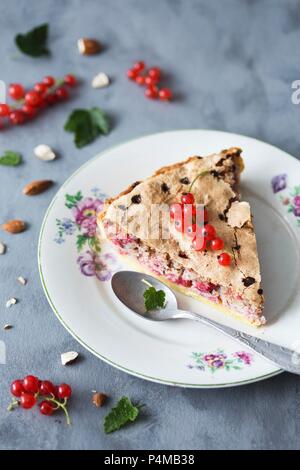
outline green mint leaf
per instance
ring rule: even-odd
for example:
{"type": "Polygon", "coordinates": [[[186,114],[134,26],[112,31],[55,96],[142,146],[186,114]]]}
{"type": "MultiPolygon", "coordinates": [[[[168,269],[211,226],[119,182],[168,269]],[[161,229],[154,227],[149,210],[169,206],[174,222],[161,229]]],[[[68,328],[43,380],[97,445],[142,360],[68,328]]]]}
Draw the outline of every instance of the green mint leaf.
{"type": "Polygon", "coordinates": [[[15,38],[15,42],[17,46],[21,52],[32,57],[39,57],[43,55],[47,55],[50,53],[46,46],[48,35],[48,25],[46,23],[36,27],[28,32],[24,34],[18,34],[15,38]]]}
{"type": "Polygon", "coordinates": [[[132,404],[131,400],[127,397],[123,396],[119,401],[115,407],[114,406],[104,419],[104,430],[106,434],[113,432],[119,429],[129,422],[134,422],[138,416],[140,410],[132,404]]]}
{"type": "Polygon", "coordinates": [[[3,156],[0,157],[0,165],[11,166],[17,166],[21,163],[22,159],[21,155],[19,153],[11,151],[7,150],[9,151],[5,151],[3,156]]]}
{"type": "Polygon", "coordinates": [[[102,134],[106,135],[109,131],[109,127],[108,120],[107,116],[98,108],[93,108],[91,109],[77,109],[72,112],[69,117],[64,127],[65,130],[69,132],[74,133],[74,141],[77,148],[81,148],[87,145],[95,140],[98,136],[102,134]]]}
{"type": "Polygon", "coordinates": [[[161,308],[165,308],[165,293],[162,289],[157,291],[153,286],[145,290],[144,294],[143,295],[145,303],[145,307],[147,311],[154,310],[161,308]]]}

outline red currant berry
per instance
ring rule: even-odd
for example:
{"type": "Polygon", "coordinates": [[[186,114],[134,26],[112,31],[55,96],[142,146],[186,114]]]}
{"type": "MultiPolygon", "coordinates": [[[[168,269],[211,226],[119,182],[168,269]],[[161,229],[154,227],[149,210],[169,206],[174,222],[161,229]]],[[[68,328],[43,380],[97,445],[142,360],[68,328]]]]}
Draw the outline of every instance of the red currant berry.
{"type": "Polygon", "coordinates": [[[222,250],[224,247],[224,241],[220,238],[216,238],[211,240],[211,246],[212,250],[219,251],[217,250],[222,250]]]}
{"type": "Polygon", "coordinates": [[[227,253],[222,253],[222,254],[218,256],[218,261],[221,266],[229,266],[231,263],[231,256],[227,253]]]}
{"type": "Polygon", "coordinates": [[[10,109],[8,105],[3,103],[1,104],[0,105],[0,116],[5,117],[9,115],[10,111],[10,109]]]}
{"type": "Polygon", "coordinates": [[[42,381],[39,386],[39,393],[42,395],[51,395],[51,394],[55,395],[56,393],[56,389],[53,383],[50,381],[44,380],[46,381],[42,381]]]}
{"type": "Polygon", "coordinates": [[[16,84],[11,84],[9,87],[9,94],[11,98],[15,100],[19,100],[23,98],[25,94],[25,92],[24,88],[21,84],[15,83],[16,84]]]}
{"type": "Polygon", "coordinates": [[[179,218],[175,220],[174,225],[175,228],[178,232],[183,233],[184,231],[184,223],[182,219],[180,218],[179,218]]]}
{"type": "Polygon", "coordinates": [[[181,203],[173,203],[170,207],[170,216],[172,219],[182,217],[182,213],[183,207],[181,203]]]}
{"type": "Polygon", "coordinates": [[[127,72],[127,77],[131,80],[135,80],[138,75],[138,71],[133,69],[129,69],[127,72]]]}
{"type": "Polygon", "coordinates": [[[67,74],[64,78],[64,82],[67,86],[74,87],[77,83],[76,77],[72,74],[67,74]]]}
{"type": "Polygon", "coordinates": [[[58,99],[55,94],[50,93],[45,96],[45,100],[48,105],[51,106],[57,103],[58,99]]]}
{"type": "Polygon", "coordinates": [[[145,63],[142,61],[137,61],[134,65],[133,70],[138,71],[136,72],[140,72],[143,71],[145,67],[145,63]]]}
{"type": "Polygon", "coordinates": [[[10,390],[12,394],[13,395],[17,397],[21,397],[22,393],[26,392],[25,391],[24,389],[22,380],[16,380],[12,382],[10,390]]]}
{"type": "Polygon", "coordinates": [[[185,204],[194,204],[195,199],[193,194],[191,193],[183,193],[181,199],[182,203],[185,204]]]}
{"type": "Polygon", "coordinates": [[[193,247],[195,250],[196,251],[201,251],[206,249],[206,245],[207,241],[206,238],[202,237],[203,236],[196,235],[193,240],[192,243],[193,247]]]}
{"type": "Polygon", "coordinates": [[[37,92],[33,90],[30,91],[25,94],[25,102],[30,105],[33,106],[39,106],[41,99],[40,94],[37,92]]]}
{"type": "Polygon", "coordinates": [[[20,403],[21,407],[25,409],[29,409],[33,407],[34,406],[36,402],[36,398],[32,394],[24,392],[21,396],[20,399],[20,403]]]}
{"type": "Polygon", "coordinates": [[[18,110],[14,110],[10,112],[9,117],[10,120],[13,125],[19,125],[24,123],[25,119],[25,115],[22,111],[18,110]]]}
{"type": "Polygon", "coordinates": [[[192,204],[184,204],[183,207],[184,216],[186,220],[190,219],[192,220],[196,215],[196,206],[192,204]]]}
{"type": "Polygon", "coordinates": [[[172,91],[170,89],[166,88],[162,88],[159,92],[159,99],[164,101],[171,100],[173,96],[172,91]]]}
{"type": "Polygon", "coordinates": [[[212,240],[216,235],[216,231],[214,227],[210,224],[207,224],[202,228],[201,233],[202,231],[202,236],[208,239],[208,240],[212,240]]]}
{"type": "Polygon", "coordinates": [[[39,388],[39,382],[38,378],[32,375],[27,375],[23,380],[23,386],[26,392],[33,393],[37,393],[39,388]]]}
{"type": "Polygon", "coordinates": [[[55,77],[49,76],[45,76],[43,80],[43,82],[48,88],[54,86],[56,82],[54,78],[55,77]]]}
{"type": "Polygon", "coordinates": [[[54,410],[54,404],[53,404],[50,402],[45,400],[39,403],[40,413],[46,416],[50,416],[53,414],[54,410]]]}
{"type": "Polygon", "coordinates": [[[153,67],[149,69],[148,74],[150,77],[156,79],[158,81],[161,77],[161,69],[158,67],[153,67]]]}
{"type": "Polygon", "coordinates": [[[153,86],[149,87],[147,87],[145,91],[145,96],[149,99],[157,99],[158,95],[158,91],[157,87],[153,86]]]}
{"type": "Polygon", "coordinates": [[[158,81],[156,78],[153,78],[149,76],[146,76],[145,79],[145,84],[149,87],[157,85],[158,81]]]}
{"type": "Polygon", "coordinates": [[[25,115],[26,113],[26,115],[29,119],[33,119],[35,116],[37,112],[37,109],[34,107],[30,105],[25,103],[22,107],[22,110],[25,115]]]}
{"type": "Polygon", "coordinates": [[[197,225],[195,224],[190,224],[192,225],[188,225],[185,229],[185,233],[187,234],[187,236],[194,238],[197,230],[197,225]]]}
{"type": "Polygon", "coordinates": [[[208,215],[208,211],[205,209],[204,208],[203,214],[204,222],[208,222],[209,218],[208,215]]]}
{"type": "Polygon", "coordinates": [[[142,75],[138,75],[135,80],[138,85],[140,86],[144,86],[145,84],[145,79],[146,77],[142,75]]]}
{"type": "Polygon", "coordinates": [[[71,396],[72,392],[72,391],[71,387],[67,384],[60,384],[58,388],[58,396],[60,399],[64,399],[67,398],[67,399],[71,396]]]}
{"type": "Polygon", "coordinates": [[[55,94],[59,101],[67,100],[69,98],[69,94],[68,90],[64,87],[59,87],[55,92],[55,94]]]}
{"type": "Polygon", "coordinates": [[[41,82],[34,84],[34,91],[35,91],[40,94],[44,94],[47,90],[47,85],[45,83],[41,82]]]}

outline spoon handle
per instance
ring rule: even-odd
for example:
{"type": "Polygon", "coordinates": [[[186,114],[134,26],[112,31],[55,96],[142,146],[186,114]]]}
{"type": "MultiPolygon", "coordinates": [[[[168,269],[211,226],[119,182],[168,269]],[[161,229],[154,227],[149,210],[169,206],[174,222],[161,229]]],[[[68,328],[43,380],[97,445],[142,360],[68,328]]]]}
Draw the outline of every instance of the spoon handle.
{"type": "Polygon", "coordinates": [[[239,331],[227,326],[225,326],[203,316],[195,313],[181,310],[178,310],[178,317],[192,319],[212,327],[250,348],[265,358],[277,365],[284,370],[296,374],[300,375],[300,356],[297,352],[270,342],[264,340],[239,331]]]}

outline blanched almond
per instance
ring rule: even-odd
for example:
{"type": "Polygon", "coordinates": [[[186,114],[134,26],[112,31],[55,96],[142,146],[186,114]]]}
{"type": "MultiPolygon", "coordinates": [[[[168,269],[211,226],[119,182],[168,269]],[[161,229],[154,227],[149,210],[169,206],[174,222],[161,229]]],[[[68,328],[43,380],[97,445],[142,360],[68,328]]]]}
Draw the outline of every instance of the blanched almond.
{"type": "Polygon", "coordinates": [[[43,192],[49,188],[51,185],[52,187],[53,181],[51,180],[35,180],[25,186],[23,190],[23,194],[30,196],[37,195],[43,192]]]}
{"type": "Polygon", "coordinates": [[[21,220],[16,219],[14,220],[10,220],[5,223],[2,225],[2,229],[12,234],[15,234],[23,232],[26,228],[26,226],[25,222],[21,220]]]}
{"type": "Polygon", "coordinates": [[[56,155],[52,149],[48,145],[44,144],[40,144],[34,148],[34,154],[41,160],[46,161],[50,161],[55,159],[56,157],[56,155]]]}

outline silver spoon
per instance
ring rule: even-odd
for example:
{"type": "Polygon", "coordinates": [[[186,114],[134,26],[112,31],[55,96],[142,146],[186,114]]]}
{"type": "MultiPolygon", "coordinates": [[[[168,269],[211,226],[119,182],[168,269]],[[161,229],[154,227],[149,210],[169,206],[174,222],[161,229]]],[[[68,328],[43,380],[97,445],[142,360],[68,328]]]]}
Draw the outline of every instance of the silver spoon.
{"type": "Polygon", "coordinates": [[[163,321],[177,319],[188,319],[195,320],[212,327],[252,349],[259,354],[284,370],[300,375],[300,360],[299,356],[296,352],[289,349],[239,331],[198,314],[191,312],[178,309],[176,297],[170,288],[150,275],[132,271],[121,271],[114,274],[111,281],[112,288],[115,294],[122,303],[129,309],[139,316],[147,320],[156,321],[163,321]],[[157,290],[164,290],[166,297],[166,307],[160,310],[146,311],[143,294],[147,288],[145,281],[151,285],[157,290]]]}

